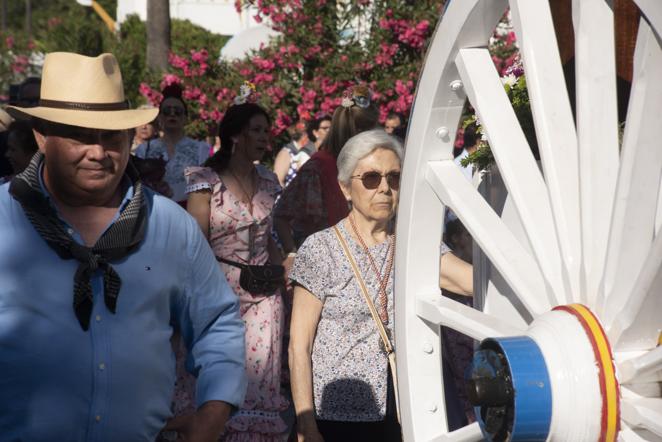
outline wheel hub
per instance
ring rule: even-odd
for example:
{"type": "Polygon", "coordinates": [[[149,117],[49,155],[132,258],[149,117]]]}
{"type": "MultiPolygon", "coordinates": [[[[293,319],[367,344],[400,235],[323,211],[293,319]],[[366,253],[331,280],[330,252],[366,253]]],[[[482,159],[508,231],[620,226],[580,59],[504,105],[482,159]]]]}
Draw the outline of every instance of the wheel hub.
{"type": "Polygon", "coordinates": [[[615,375],[609,343],[599,322],[589,309],[579,304],[558,307],[536,319],[531,325],[525,336],[485,339],[475,353],[466,381],[468,398],[476,408],[476,414],[485,437],[492,441],[511,440],[543,441],[548,440],[588,440],[590,434],[600,434],[599,441],[615,441],[619,430],[620,415],[619,404],[619,386],[615,375]]]}

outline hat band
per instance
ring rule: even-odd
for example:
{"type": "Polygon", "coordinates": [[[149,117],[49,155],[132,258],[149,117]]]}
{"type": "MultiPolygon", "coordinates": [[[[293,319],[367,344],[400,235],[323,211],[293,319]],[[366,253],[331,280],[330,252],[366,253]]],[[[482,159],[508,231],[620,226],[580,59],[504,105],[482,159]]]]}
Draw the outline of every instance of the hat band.
{"type": "Polygon", "coordinates": [[[41,99],[40,102],[40,106],[53,108],[74,110],[97,111],[110,111],[125,110],[129,109],[129,105],[128,101],[112,103],[91,103],[71,102],[55,100],[41,99]]]}

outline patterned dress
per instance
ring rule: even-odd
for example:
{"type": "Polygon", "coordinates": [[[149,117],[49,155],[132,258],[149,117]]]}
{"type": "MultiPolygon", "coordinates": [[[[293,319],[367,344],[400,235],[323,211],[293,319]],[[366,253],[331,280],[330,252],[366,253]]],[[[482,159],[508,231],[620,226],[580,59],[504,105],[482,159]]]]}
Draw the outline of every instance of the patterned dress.
{"type": "Polygon", "coordinates": [[[316,150],[313,143],[309,143],[300,149],[292,141],[282,148],[287,151],[290,158],[290,164],[285,179],[285,187],[287,187],[297,174],[299,169],[307,162],[316,150]]]}
{"type": "MultiPolygon", "coordinates": [[[[240,311],[246,327],[246,369],[249,381],[247,394],[241,409],[226,423],[227,441],[250,441],[261,442],[286,440],[285,432],[287,427],[280,414],[290,403],[281,395],[280,386],[283,323],[282,298],[279,293],[269,296],[253,295],[243,290],[239,284],[240,269],[223,263],[219,263],[233,289],[240,299],[240,311]]],[[[229,191],[215,172],[211,168],[193,167],[186,169],[187,193],[207,188],[212,191],[211,202],[209,241],[215,254],[229,260],[256,265],[265,264],[268,260],[268,242],[272,226],[272,212],[274,201],[280,190],[277,176],[262,166],[257,166],[258,176],[257,191],[253,199],[253,213],[251,214],[247,205],[229,191]]]]}
{"type": "Polygon", "coordinates": [[[163,181],[167,182],[173,192],[171,199],[177,202],[182,202],[186,200],[186,180],[184,174],[185,168],[192,166],[200,166],[209,156],[209,145],[203,141],[198,141],[185,137],[178,141],[175,147],[175,155],[169,159],[167,148],[162,139],[151,140],[138,146],[135,151],[135,155],[141,158],[162,158],[166,163],[166,169],[163,181]]]}

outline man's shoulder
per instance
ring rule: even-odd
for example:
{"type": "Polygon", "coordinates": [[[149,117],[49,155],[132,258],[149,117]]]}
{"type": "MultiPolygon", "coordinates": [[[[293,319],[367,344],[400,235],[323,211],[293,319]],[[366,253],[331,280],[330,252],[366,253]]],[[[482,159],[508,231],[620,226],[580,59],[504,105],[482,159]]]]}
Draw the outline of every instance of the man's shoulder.
{"type": "Polygon", "coordinates": [[[187,212],[179,204],[149,188],[145,187],[144,189],[145,197],[150,207],[150,221],[153,220],[154,222],[161,223],[171,221],[177,222],[178,221],[189,216],[187,212]]]}

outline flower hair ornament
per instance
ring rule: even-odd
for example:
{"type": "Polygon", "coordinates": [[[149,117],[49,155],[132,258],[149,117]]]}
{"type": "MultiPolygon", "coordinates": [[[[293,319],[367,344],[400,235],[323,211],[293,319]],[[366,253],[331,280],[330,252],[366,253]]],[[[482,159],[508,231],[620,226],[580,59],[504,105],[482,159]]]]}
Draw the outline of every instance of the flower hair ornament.
{"type": "Polygon", "coordinates": [[[357,106],[364,109],[369,107],[371,103],[372,94],[369,88],[365,86],[354,86],[346,90],[343,94],[341,105],[346,108],[350,108],[353,104],[357,106]]]}
{"type": "Polygon", "coordinates": [[[240,87],[239,93],[234,99],[234,104],[255,103],[257,99],[256,94],[256,88],[254,84],[248,81],[244,81],[244,83],[240,87]]]}

